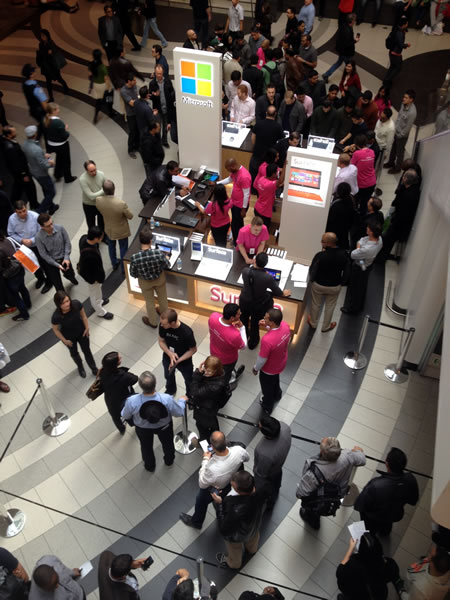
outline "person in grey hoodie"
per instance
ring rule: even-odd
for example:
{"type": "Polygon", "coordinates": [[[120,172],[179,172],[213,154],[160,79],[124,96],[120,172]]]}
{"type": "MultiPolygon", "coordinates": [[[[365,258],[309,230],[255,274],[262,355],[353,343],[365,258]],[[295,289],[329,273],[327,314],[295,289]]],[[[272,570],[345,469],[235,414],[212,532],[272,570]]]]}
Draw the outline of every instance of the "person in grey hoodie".
{"type": "Polygon", "coordinates": [[[42,189],[44,196],[38,210],[39,213],[47,213],[51,215],[58,210],[59,205],[52,203],[56,193],[54,184],[52,179],[48,172],[50,168],[54,166],[54,162],[50,157],[51,155],[44,152],[37,138],[38,128],[34,125],[28,125],[24,130],[27,139],[22,145],[22,149],[26,157],[31,175],[38,181],[42,189]]]}

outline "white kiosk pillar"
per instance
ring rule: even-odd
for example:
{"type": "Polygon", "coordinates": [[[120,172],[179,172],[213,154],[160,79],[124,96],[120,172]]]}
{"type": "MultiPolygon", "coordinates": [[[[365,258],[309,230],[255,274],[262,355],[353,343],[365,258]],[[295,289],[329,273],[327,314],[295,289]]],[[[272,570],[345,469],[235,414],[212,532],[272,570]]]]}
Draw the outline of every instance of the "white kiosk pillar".
{"type": "Polygon", "coordinates": [[[282,213],[281,217],[279,243],[283,247],[287,249],[289,258],[303,264],[310,264],[313,257],[321,248],[321,237],[325,230],[336,171],[338,155],[328,153],[315,149],[289,148],[288,153],[283,195],[282,213]]]}
{"type": "Polygon", "coordinates": [[[222,91],[221,86],[222,76],[221,55],[213,52],[207,52],[176,47],[173,51],[174,65],[174,86],[176,94],[176,102],[178,137],[179,153],[180,164],[184,167],[190,167],[197,170],[202,164],[215,171],[220,172],[221,166],[221,129],[222,91]]]}

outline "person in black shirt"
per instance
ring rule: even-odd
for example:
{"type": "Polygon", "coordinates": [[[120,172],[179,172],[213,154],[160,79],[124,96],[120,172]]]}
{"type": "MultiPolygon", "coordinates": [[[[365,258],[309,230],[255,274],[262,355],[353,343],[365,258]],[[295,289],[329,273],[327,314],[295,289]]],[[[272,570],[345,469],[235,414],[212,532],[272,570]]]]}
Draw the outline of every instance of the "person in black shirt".
{"type": "Polygon", "coordinates": [[[189,395],[193,372],[193,367],[192,356],[197,350],[195,338],[192,329],[185,324],[180,322],[176,311],[169,308],[161,314],[160,318],[159,335],[159,344],[163,352],[163,364],[166,383],[166,388],[165,393],[172,395],[176,394],[176,388],[175,369],[179,370],[183,376],[185,383],[186,391],[186,395],[189,395]]]}
{"type": "Polygon", "coordinates": [[[211,10],[208,0],[190,0],[190,4],[192,8],[194,23],[194,29],[201,44],[203,50],[208,48],[208,24],[211,19],[211,10]]]}
{"type": "Polygon", "coordinates": [[[250,162],[249,169],[253,182],[256,177],[259,167],[263,161],[268,150],[276,145],[276,142],[284,137],[284,133],[281,125],[277,119],[277,108],[272,105],[267,108],[266,114],[266,118],[257,122],[253,129],[252,135],[253,153],[250,162]]]}
{"type": "Polygon", "coordinates": [[[160,123],[156,121],[152,121],[149,126],[149,129],[140,137],[140,151],[141,155],[147,175],[149,175],[163,163],[165,154],[161,139],[160,132],[161,128],[160,123]]]}
{"type": "Polygon", "coordinates": [[[88,229],[88,234],[83,235],[79,240],[80,258],[78,266],[78,270],[81,277],[88,283],[90,299],[92,307],[98,316],[107,320],[113,319],[113,314],[106,311],[103,306],[107,301],[104,302],[102,296],[102,290],[101,286],[105,279],[105,273],[99,248],[99,244],[103,238],[103,232],[99,227],[95,226],[88,229]]]}
{"type": "Polygon", "coordinates": [[[264,76],[262,72],[257,66],[259,60],[258,56],[255,54],[250,56],[250,64],[243,72],[242,79],[250,84],[253,93],[252,96],[255,100],[260,97],[263,93],[264,83],[264,76]]]}
{"type": "Polygon", "coordinates": [[[243,286],[239,299],[239,305],[241,312],[241,322],[246,328],[248,339],[248,348],[251,350],[257,346],[260,338],[259,333],[259,322],[268,310],[273,307],[273,296],[289,296],[291,292],[287,290],[282,291],[272,276],[264,270],[268,261],[268,257],[266,253],[262,252],[255,257],[255,267],[245,267],[242,272],[243,286]],[[267,288],[271,289],[270,293],[267,288]]]}
{"type": "Polygon", "coordinates": [[[278,110],[280,106],[281,100],[280,95],[276,91],[276,86],[270,83],[266,86],[266,93],[257,98],[256,102],[255,111],[256,121],[265,119],[267,114],[267,110],[269,106],[274,106],[278,110]]]}
{"type": "Polygon", "coordinates": [[[331,322],[332,315],[341,289],[341,285],[349,275],[350,262],[347,252],[341,248],[338,248],[336,243],[337,239],[335,233],[327,232],[322,235],[321,243],[323,250],[315,255],[311,264],[309,272],[309,278],[311,285],[311,297],[312,301],[311,312],[307,319],[308,323],[312,329],[316,329],[322,300],[325,299],[324,317],[322,327],[322,332],[326,332],[330,331],[336,327],[336,322],[331,322]]]}
{"type": "Polygon", "coordinates": [[[352,124],[350,131],[343,139],[339,141],[339,145],[344,146],[343,152],[352,152],[356,149],[353,147],[354,141],[358,135],[365,135],[368,130],[368,128],[364,120],[362,110],[358,108],[355,108],[351,116],[352,124]]]}
{"type": "MultiPolygon", "coordinates": [[[[338,185],[330,207],[325,231],[335,233],[337,245],[345,250],[349,249],[349,233],[356,231],[360,233],[359,213],[355,209],[355,201],[351,193],[351,188],[349,183],[343,181],[338,185]]],[[[356,237],[355,246],[357,240],[364,235],[365,227],[361,234],[356,237]]]]}
{"type": "Polygon", "coordinates": [[[53,331],[58,338],[68,347],[71,356],[78,368],[79,373],[82,378],[86,378],[86,373],[84,369],[81,357],[78,351],[78,344],[80,345],[87,363],[96,377],[98,371],[89,344],[89,326],[87,317],[84,309],[81,303],[77,300],[71,300],[66,291],[58,290],[54,296],[54,302],[57,308],[53,314],[51,321],[53,331]]]}
{"type": "Polygon", "coordinates": [[[132,386],[138,382],[138,376],[130,372],[126,367],[120,366],[122,358],[118,352],[113,351],[106,354],[102,360],[102,366],[99,375],[106,405],[109,412],[114,423],[121,435],[125,433],[126,429],[121,417],[121,412],[128,396],[134,394],[132,386]]]}
{"type": "Polygon", "coordinates": [[[298,147],[300,142],[300,135],[297,131],[293,131],[288,138],[284,138],[276,144],[275,148],[278,152],[278,159],[277,163],[280,168],[284,168],[287,157],[287,154],[289,147],[298,147]]]}
{"type": "Polygon", "coordinates": [[[8,550],[4,548],[0,548],[0,567],[4,567],[8,573],[8,574],[12,574],[16,577],[26,582],[29,582],[29,577],[23,566],[21,564],[16,557],[11,554],[8,550]]]}

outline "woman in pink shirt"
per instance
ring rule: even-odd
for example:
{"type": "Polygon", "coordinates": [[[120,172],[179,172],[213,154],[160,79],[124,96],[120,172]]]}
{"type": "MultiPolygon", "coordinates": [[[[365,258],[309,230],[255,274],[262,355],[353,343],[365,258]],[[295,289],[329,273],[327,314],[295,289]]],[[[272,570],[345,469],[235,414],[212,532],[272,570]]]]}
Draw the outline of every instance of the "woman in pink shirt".
{"type": "Polygon", "coordinates": [[[256,255],[264,251],[265,243],[269,238],[269,234],[267,228],[260,217],[254,216],[250,225],[246,225],[240,229],[237,239],[236,246],[247,264],[254,264],[256,255]]]}
{"type": "Polygon", "coordinates": [[[213,199],[204,207],[198,202],[194,203],[200,212],[211,217],[211,230],[216,246],[222,247],[226,247],[228,230],[230,225],[229,211],[231,204],[231,202],[227,195],[226,187],[222,184],[216,184],[214,191],[213,199]]]}
{"type": "Polygon", "coordinates": [[[267,60],[266,62],[265,50],[270,48],[270,41],[266,38],[262,43],[261,47],[257,50],[258,61],[257,65],[258,69],[262,69],[262,67],[266,64],[267,60]]]}
{"type": "Polygon", "coordinates": [[[257,177],[266,176],[266,169],[269,163],[279,163],[279,154],[278,150],[274,148],[270,148],[266,153],[264,161],[260,166],[258,170],[257,177]]]}
{"type": "Polygon", "coordinates": [[[386,88],[383,84],[379,89],[377,94],[374,99],[374,101],[378,108],[378,119],[385,108],[391,108],[392,104],[386,92],[387,92],[386,88]]]}
{"type": "Polygon", "coordinates": [[[357,135],[354,142],[356,149],[352,156],[351,163],[358,168],[357,179],[359,190],[356,195],[355,198],[359,204],[359,212],[362,219],[364,218],[367,212],[367,204],[373,193],[376,183],[375,160],[375,152],[367,147],[368,138],[364,135],[357,135]]]}

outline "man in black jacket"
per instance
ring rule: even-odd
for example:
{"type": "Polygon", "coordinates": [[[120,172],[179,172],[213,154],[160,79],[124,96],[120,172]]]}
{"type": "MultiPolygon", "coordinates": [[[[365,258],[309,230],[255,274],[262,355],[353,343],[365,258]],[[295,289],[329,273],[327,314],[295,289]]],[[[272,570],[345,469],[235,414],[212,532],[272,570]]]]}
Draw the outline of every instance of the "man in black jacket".
{"type": "Polygon", "coordinates": [[[98,570],[98,574],[99,594],[100,600],[139,600],[139,585],[137,579],[131,570],[141,568],[146,559],[133,559],[131,555],[125,554],[115,555],[109,551],[104,551],[100,556],[98,570]]]}
{"type": "Polygon", "coordinates": [[[356,16],[353,12],[346,16],[345,22],[340,25],[337,32],[336,43],[335,47],[338,54],[338,60],[322,75],[323,79],[327,84],[329,78],[339,67],[342,63],[346,63],[354,59],[355,51],[355,44],[360,40],[360,36],[358,33],[355,38],[353,28],[356,20],[356,16]]]}
{"type": "Polygon", "coordinates": [[[146,172],[147,176],[148,176],[163,163],[165,155],[164,149],[161,142],[160,132],[161,128],[160,123],[156,121],[151,121],[149,126],[146,132],[141,134],[140,143],[140,151],[146,172]]]}
{"type": "Polygon", "coordinates": [[[131,23],[129,11],[130,9],[129,4],[129,0],[114,0],[113,4],[113,8],[115,12],[117,18],[119,19],[122,31],[124,36],[126,35],[130,41],[132,45],[132,51],[141,51],[141,47],[138,42],[133,32],[131,27],[131,23]]]}
{"type": "Polygon", "coordinates": [[[119,18],[113,14],[113,9],[111,5],[105,5],[104,9],[105,15],[98,19],[98,36],[103,47],[107,55],[109,61],[122,46],[123,40],[123,33],[121,24],[119,18]]]}
{"type": "Polygon", "coordinates": [[[238,471],[231,477],[231,484],[236,495],[228,495],[223,498],[215,493],[211,494],[216,506],[219,529],[225,541],[227,554],[217,552],[216,557],[220,566],[238,570],[241,567],[244,547],[248,554],[253,555],[257,551],[260,535],[259,530],[265,502],[264,497],[255,491],[253,475],[245,471],[238,471]]]}
{"type": "Polygon", "coordinates": [[[16,139],[16,128],[8,125],[3,128],[3,134],[0,141],[5,165],[13,179],[13,185],[9,196],[12,203],[21,198],[23,192],[24,192],[32,210],[39,210],[35,185],[30,173],[27,161],[26,156],[16,139]]]}
{"type": "Polygon", "coordinates": [[[370,480],[362,490],[355,503],[355,509],[359,511],[361,518],[365,523],[366,528],[373,534],[388,535],[391,531],[393,523],[399,521],[404,517],[404,504],[416,505],[419,498],[419,491],[417,482],[413,474],[404,472],[407,462],[407,458],[404,452],[398,448],[392,447],[385,460],[387,472],[377,470],[380,476],[370,480]]]}
{"type": "Polygon", "coordinates": [[[315,255],[311,264],[309,272],[309,278],[311,286],[311,297],[312,301],[311,312],[307,319],[308,323],[312,329],[316,329],[322,300],[325,299],[324,317],[322,327],[322,332],[326,332],[330,331],[336,327],[336,322],[331,321],[342,284],[349,275],[350,271],[350,262],[347,252],[343,249],[338,247],[336,233],[328,232],[322,235],[321,243],[323,250],[315,255]]]}
{"type": "Polygon", "coordinates": [[[263,120],[266,118],[266,113],[269,106],[274,106],[278,112],[281,101],[280,95],[276,91],[276,86],[269,83],[266,89],[266,93],[257,98],[256,102],[255,111],[256,121],[263,120]]]}
{"type": "Polygon", "coordinates": [[[149,90],[153,104],[153,108],[158,110],[158,115],[161,120],[162,140],[163,147],[169,147],[167,137],[168,125],[175,120],[175,92],[170,79],[164,76],[164,68],[160,65],[155,66],[155,76],[151,81],[149,85],[149,90]]]}
{"type": "Polygon", "coordinates": [[[156,119],[151,106],[148,101],[150,98],[150,93],[147,86],[143,86],[139,88],[139,96],[134,105],[136,119],[136,123],[140,137],[147,134],[151,123],[156,119]]]}
{"type": "Polygon", "coordinates": [[[400,73],[402,66],[402,53],[404,49],[409,48],[411,44],[405,42],[405,37],[408,26],[408,20],[406,16],[402,16],[396,26],[395,24],[387,39],[391,38],[391,42],[389,44],[389,56],[390,64],[387,72],[384,78],[383,83],[386,88],[386,95],[389,94],[394,78],[400,73]]]}
{"type": "Polygon", "coordinates": [[[90,300],[93,308],[98,316],[110,321],[113,317],[112,313],[106,311],[102,305],[110,301],[103,301],[101,286],[105,279],[105,272],[103,267],[102,258],[99,249],[99,245],[103,237],[103,232],[99,227],[93,226],[88,231],[88,233],[82,236],[79,241],[80,257],[78,266],[79,274],[88,284],[90,300]]]}

